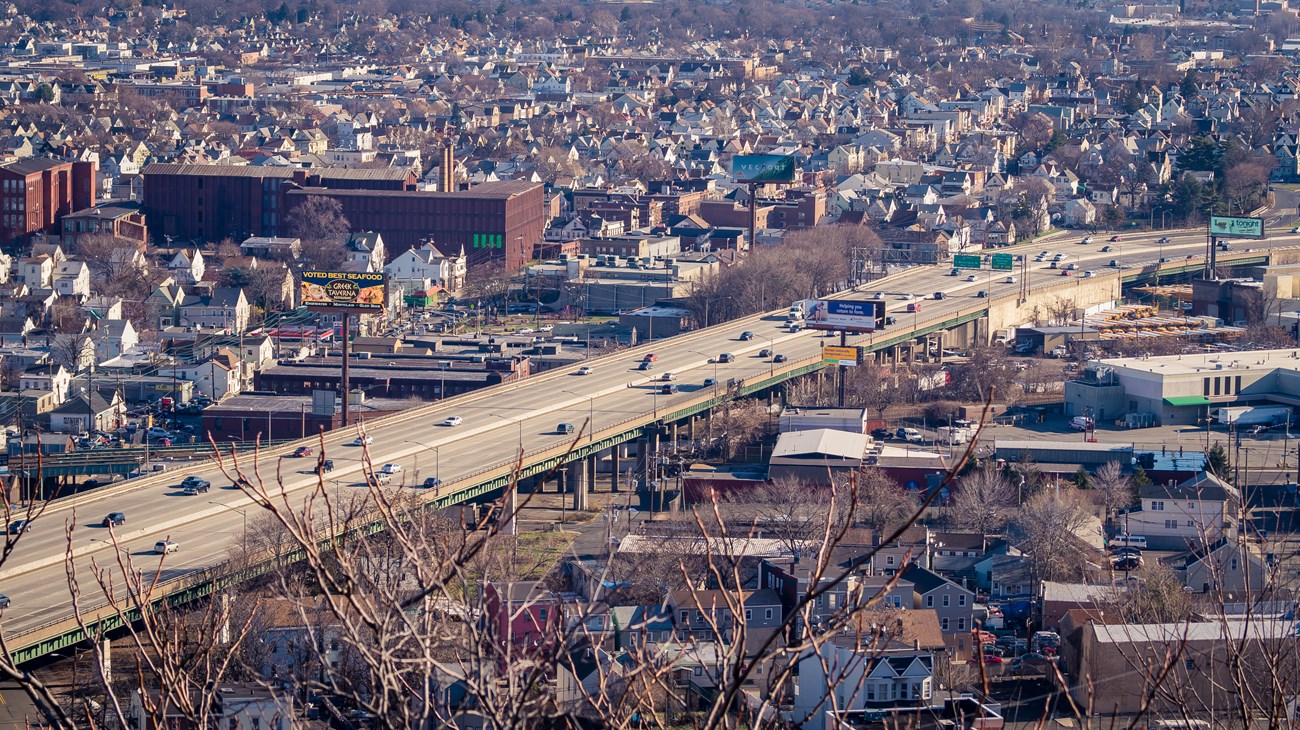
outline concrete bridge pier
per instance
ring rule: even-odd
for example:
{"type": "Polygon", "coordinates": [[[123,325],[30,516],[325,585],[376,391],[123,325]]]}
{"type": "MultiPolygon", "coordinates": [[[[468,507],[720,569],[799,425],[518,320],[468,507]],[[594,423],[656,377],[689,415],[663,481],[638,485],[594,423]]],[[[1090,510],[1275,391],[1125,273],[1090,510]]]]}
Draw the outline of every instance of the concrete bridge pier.
{"type": "Polygon", "coordinates": [[[615,493],[619,492],[619,481],[621,468],[620,463],[620,459],[625,456],[626,444],[618,444],[610,448],[610,459],[611,463],[610,474],[611,493],[615,493]]]}
{"type": "Polygon", "coordinates": [[[100,656],[101,667],[104,680],[108,682],[112,682],[112,666],[111,649],[112,645],[111,641],[107,636],[100,640],[101,647],[100,656]]]}
{"type": "Polygon", "coordinates": [[[587,475],[589,467],[586,459],[570,462],[564,471],[567,475],[566,481],[571,482],[574,496],[572,508],[576,511],[585,510],[588,502],[587,495],[587,475]]]}

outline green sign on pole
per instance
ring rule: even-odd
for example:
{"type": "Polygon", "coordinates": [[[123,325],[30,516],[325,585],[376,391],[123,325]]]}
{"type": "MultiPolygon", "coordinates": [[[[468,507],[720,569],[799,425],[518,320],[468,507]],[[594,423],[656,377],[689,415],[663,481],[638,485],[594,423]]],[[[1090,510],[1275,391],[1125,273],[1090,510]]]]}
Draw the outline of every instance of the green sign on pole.
{"type": "Polygon", "coordinates": [[[1012,270],[1014,267],[1014,258],[1012,254],[993,254],[991,257],[991,268],[995,270],[1012,270]]]}
{"type": "Polygon", "coordinates": [[[1217,236],[1262,239],[1264,236],[1263,219],[1259,218],[1223,216],[1210,216],[1209,227],[1211,235],[1217,236]]]}
{"type": "Polygon", "coordinates": [[[978,255],[963,255],[959,254],[954,256],[954,266],[958,268],[975,269],[981,268],[981,257],[978,255]]]}

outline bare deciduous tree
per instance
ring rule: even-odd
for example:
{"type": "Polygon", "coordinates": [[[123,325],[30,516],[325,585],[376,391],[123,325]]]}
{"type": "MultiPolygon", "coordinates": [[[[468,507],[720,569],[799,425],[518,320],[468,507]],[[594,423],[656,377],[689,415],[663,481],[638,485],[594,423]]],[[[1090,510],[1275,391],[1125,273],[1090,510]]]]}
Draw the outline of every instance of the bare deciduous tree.
{"type": "Polygon", "coordinates": [[[1004,529],[1015,510],[1016,488],[1006,476],[991,465],[986,465],[959,477],[950,511],[950,519],[955,527],[987,535],[1000,533],[1004,529]]]}

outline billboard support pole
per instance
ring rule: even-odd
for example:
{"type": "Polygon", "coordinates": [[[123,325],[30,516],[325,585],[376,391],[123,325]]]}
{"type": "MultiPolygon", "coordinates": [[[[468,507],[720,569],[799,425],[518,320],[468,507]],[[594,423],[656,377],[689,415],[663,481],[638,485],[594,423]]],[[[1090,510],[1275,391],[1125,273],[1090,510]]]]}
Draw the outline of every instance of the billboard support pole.
{"type": "Polygon", "coordinates": [[[350,342],[350,312],[344,311],[342,317],[341,335],[342,339],[342,359],[341,378],[342,400],[342,428],[347,428],[349,420],[349,400],[350,396],[349,377],[350,342]]]}
{"type": "Polygon", "coordinates": [[[748,186],[749,190],[749,244],[750,250],[755,250],[756,246],[756,242],[755,238],[756,232],[756,196],[757,184],[751,182],[748,186]]]}
{"type": "MultiPolygon", "coordinates": [[[[846,383],[847,367],[841,363],[839,366],[839,381],[838,402],[839,408],[844,408],[846,403],[846,383]]],[[[847,346],[847,332],[841,329],[840,336],[840,346],[843,347],[847,346]]]]}

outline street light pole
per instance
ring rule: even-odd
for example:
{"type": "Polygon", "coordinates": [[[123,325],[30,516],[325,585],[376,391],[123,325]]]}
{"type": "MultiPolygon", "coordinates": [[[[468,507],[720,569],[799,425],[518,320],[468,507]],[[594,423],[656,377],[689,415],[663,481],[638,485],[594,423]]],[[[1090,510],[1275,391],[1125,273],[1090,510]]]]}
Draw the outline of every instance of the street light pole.
{"type": "Polygon", "coordinates": [[[242,544],[244,557],[247,561],[248,548],[247,543],[247,514],[246,510],[210,500],[207,503],[241,514],[243,524],[242,535],[242,544]]]}

